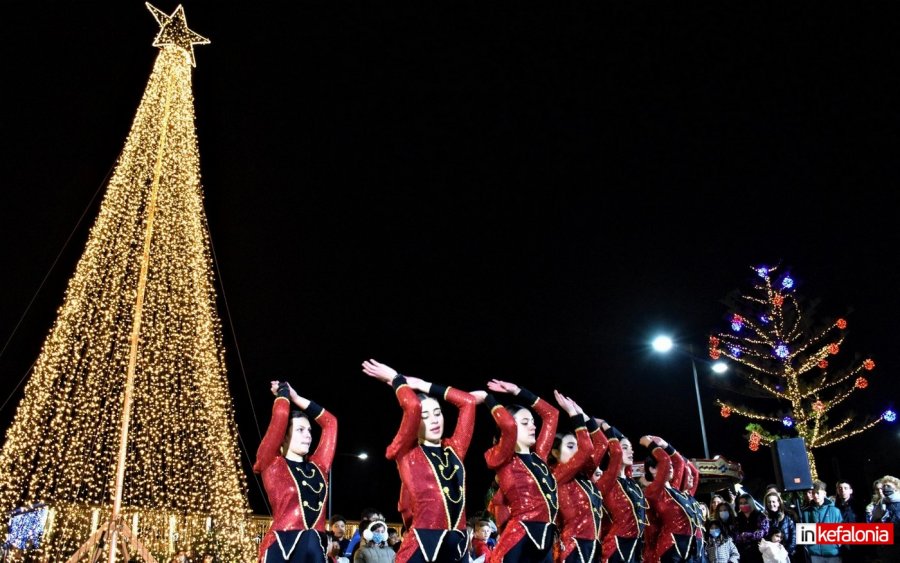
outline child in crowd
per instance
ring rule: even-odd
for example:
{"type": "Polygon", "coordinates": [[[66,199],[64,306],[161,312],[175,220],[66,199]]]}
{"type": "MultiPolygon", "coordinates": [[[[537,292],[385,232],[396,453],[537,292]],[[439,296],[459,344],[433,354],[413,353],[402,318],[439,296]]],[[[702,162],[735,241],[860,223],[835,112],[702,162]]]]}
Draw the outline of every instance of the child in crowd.
{"type": "Polygon", "coordinates": [[[472,546],[472,553],[473,559],[482,558],[482,561],[489,561],[491,557],[492,548],[488,541],[491,537],[492,531],[491,523],[486,520],[480,520],[476,522],[473,533],[472,546]]]}
{"type": "Polygon", "coordinates": [[[740,558],[737,548],[730,537],[727,532],[717,520],[713,520],[708,523],[706,545],[706,549],[709,563],[738,563],[740,558]]]}
{"type": "Polygon", "coordinates": [[[780,529],[773,529],[766,538],[760,540],[759,549],[762,555],[764,563],[790,563],[788,552],[781,542],[783,538],[782,533],[780,529]]]}

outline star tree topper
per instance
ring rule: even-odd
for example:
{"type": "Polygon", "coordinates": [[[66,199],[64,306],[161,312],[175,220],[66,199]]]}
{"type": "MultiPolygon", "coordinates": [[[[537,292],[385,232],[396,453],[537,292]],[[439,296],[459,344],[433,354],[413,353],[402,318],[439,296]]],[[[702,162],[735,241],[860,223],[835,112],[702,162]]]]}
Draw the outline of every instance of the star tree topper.
{"type": "Polygon", "coordinates": [[[153,42],[153,46],[160,47],[171,45],[179,47],[187,53],[191,65],[196,67],[193,46],[197,44],[204,45],[209,44],[210,40],[189,29],[186,22],[183,6],[179,4],[173,13],[169,15],[147,2],[146,5],[160,26],[160,30],[153,42]]]}

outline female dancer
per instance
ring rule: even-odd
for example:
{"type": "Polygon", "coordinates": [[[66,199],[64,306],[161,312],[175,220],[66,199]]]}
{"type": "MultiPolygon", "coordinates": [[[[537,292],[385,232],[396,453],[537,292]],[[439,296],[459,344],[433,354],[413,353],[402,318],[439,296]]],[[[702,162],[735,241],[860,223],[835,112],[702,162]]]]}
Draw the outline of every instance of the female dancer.
{"type": "Polygon", "coordinates": [[[496,526],[498,534],[503,531],[510,517],[509,508],[506,503],[502,493],[499,488],[499,483],[495,480],[491,488],[492,493],[488,502],[487,510],[492,516],[496,526]]]}
{"type": "Polygon", "coordinates": [[[386,458],[396,461],[401,481],[401,496],[399,507],[409,525],[396,558],[397,563],[443,563],[460,561],[466,554],[467,541],[465,507],[465,471],[463,462],[473,434],[476,405],[483,402],[486,393],[482,391],[471,393],[430,383],[416,377],[402,376],[393,368],[371,359],[363,362],[362,367],[365,374],[393,386],[404,414],[398,432],[386,452],[386,458]],[[444,419],[440,404],[429,395],[439,396],[460,409],[453,437],[444,439],[444,419]]]}
{"type": "Polygon", "coordinates": [[[691,562],[699,560],[701,546],[697,542],[698,526],[701,520],[695,501],[681,490],[685,463],[684,458],[668,443],[656,436],[643,436],[640,443],[651,450],[651,455],[645,463],[645,479],[651,483],[644,491],[651,509],[655,512],[659,528],[649,560],[664,563],[691,562]]]}
{"type": "Polygon", "coordinates": [[[320,406],[300,396],[285,382],[271,381],[270,390],[276,395],[269,427],[259,447],[253,470],[261,475],[264,487],[272,509],[273,522],[259,545],[259,562],[324,563],[326,545],[324,508],[329,494],[327,477],[334,457],[337,433],[337,419],[320,406]],[[310,417],[322,428],[321,437],[314,453],[310,455],[312,439],[310,417]],[[292,409],[292,404],[301,410],[292,409]]]}
{"type": "Polygon", "coordinates": [[[520,405],[501,406],[491,394],[485,400],[500,431],[500,437],[497,443],[485,453],[488,468],[495,471],[505,505],[509,510],[509,519],[492,553],[491,563],[500,563],[505,560],[518,563],[540,563],[553,561],[551,550],[555,530],[554,523],[558,510],[557,484],[546,462],[555,434],[559,411],[544,400],[512,383],[493,379],[487,384],[490,391],[517,396],[533,409],[542,419],[540,434],[536,437],[537,432],[534,414],[527,407],[520,405]]]}
{"type": "Polygon", "coordinates": [[[685,466],[684,474],[680,489],[687,498],[688,502],[693,506],[693,512],[697,560],[702,563],[706,560],[705,540],[706,524],[709,513],[705,506],[697,500],[695,496],[700,482],[700,475],[699,470],[696,465],[687,459],[683,459],[685,466]]]}
{"type": "Polygon", "coordinates": [[[600,422],[601,427],[608,439],[609,464],[597,484],[602,495],[604,509],[609,518],[609,529],[604,533],[602,560],[614,563],[634,563],[640,560],[644,532],[647,521],[646,511],[648,506],[642,490],[636,480],[632,478],[633,450],[631,442],[618,430],[605,422],[600,422]]]}
{"type": "Polygon", "coordinates": [[[595,419],[587,417],[581,408],[571,399],[554,390],[554,395],[558,404],[570,417],[575,433],[557,434],[551,454],[550,464],[558,487],[559,510],[558,523],[560,530],[560,550],[556,557],[557,562],[574,563],[592,563],[600,560],[600,538],[602,510],[602,497],[592,480],[594,472],[607,449],[608,442],[595,419]]]}

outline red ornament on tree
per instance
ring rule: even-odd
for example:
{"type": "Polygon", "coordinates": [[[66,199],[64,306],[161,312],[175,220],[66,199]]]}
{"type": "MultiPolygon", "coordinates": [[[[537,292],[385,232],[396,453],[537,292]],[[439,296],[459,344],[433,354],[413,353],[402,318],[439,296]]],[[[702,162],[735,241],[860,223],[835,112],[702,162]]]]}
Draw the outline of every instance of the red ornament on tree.
{"type": "Polygon", "coordinates": [[[709,354],[711,359],[715,360],[719,359],[721,355],[721,351],[717,349],[711,349],[709,354]]]}
{"type": "Polygon", "coordinates": [[[750,433],[749,442],[748,446],[751,451],[758,451],[761,437],[759,433],[755,431],[750,433]]]}
{"type": "Polygon", "coordinates": [[[863,363],[863,367],[867,370],[871,371],[875,366],[875,362],[871,359],[866,359],[863,363]]]}
{"type": "Polygon", "coordinates": [[[709,347],[712,349],[717,348],[720,342],[719,338],[715,336],[710,336],[709,341],[709,347]]]}
{"type": "MultiPolygon", "coordinates": [[[[844,342],[849,326],[848,318],[832,314],[813,320],[802,314],[801,306],[806,300],[795,296],[794,287],[786,277],[774,276],[775,267],[755,266],[752,292],[729,295],[726,301],[729,305],[721,331],[705,333],[711,344],[707,351],[718,351],[722,358],[737,358],[742,365],[737,375],[751,384],[747,386],[728,386],[728,394],[715,398],[722,418],[748,418],[751,422],[740,435],[753,447],[770,446],[785,429],[804,440],[810,463],[810,474],[817,478],[813,451],[854,436],[873,427],[876,422],[889,419],[838,415],[839,407],[849,392],[874,389],[867,369],[874,369],[874,361],[861,354],[846,362],[836,360],[838,354],[845,352],[844,342]],[[732,393],[761,398],[760,392],[772,403],[774,412],[756,414],[729,397],[732,393]],[[753,429],[761,436],[750,436],[753,429]]],[[[887,418],[896,418],[892,409],[887,418]]]]}

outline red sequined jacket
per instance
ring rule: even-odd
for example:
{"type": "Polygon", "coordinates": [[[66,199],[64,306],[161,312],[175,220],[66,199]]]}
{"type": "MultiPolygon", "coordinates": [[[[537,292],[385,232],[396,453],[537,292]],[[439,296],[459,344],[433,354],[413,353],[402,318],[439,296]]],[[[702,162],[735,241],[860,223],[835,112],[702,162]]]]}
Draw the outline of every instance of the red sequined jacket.
{"type": "MultiPolygon", "coordinates": [[[[603,560],[606,560],[619,549],[619,539],[636,541],[642,538],[647,521],[646,511],[648,506],[641,487],[631,476],[631,467],[625,467],[625,477],[618,477],[624,463],[621,441],[625,437],[614,427],[610,427],[605,433],[608,440],[608,449],[610,456],[608,467],[597,482],[598,487],[602,495],[604,511],[609,523],[603,533],[603,560]]],[[[626,559],[636,554],[630,552],[622,554],[626,559]]]]}
{"type": "MultiPolygon", "coordinates": [[[[592,475],[607,450],[608,441],[593,418],[585,420],[582,414],[572,420],[578,445],[578,451],[567,463],[554,465],[553,472],[558,485],[560,541],[561,545],[557,560],[564,561],[576,548],[576,539],[594,541],[599,541],[601,537],[602,496],[592,480],[592,475]]],[[[582,560],[594,560],[590,553],[583,553],[582,560]]]]}
{"type": "Polygon", "coordinates": [[[275,533],[283,531],[314,530],[324,533],[325,529],[327,495],[329,495],[327,477],[333,461],[337,435],[337,420],[333,415],[312,401],[305,410],[306,414],[321,427],[322,432],[314,453],[305,457],[303,462],[288,462],[280,450],[288,427],[291,404],[287,397],[281,395],[275,399],[271,420],[258,450],[253,470],[260,474],[272,510],[273,522],[259,545],[260,558],[272,543],[276,541],[275,533]]]}
{"type": "MultiPolygon", "coordinates": [[[[679,490],[684,479],[685,459],[669,445],[666,449],[654,444],[651,453],[657,461],[657,476],[645,490],[649,505],[656,515],[658,524],[651,554],[653,560],[657,560],[672,547],[681,551],[690,547],[690,543],[676,546],[677,536],[692,538],[690,542],[695,542],[698,537],[696,507],[693,497],[679,490]],[[671,486],[667,486],[666,478],[671,467],[673,471],[671,486]]],[[[686,557],[687,553],[681,553],[682,557],[686,557]]]]}
{"type": "Polygon", "coordinates": [[[398,431],[386,452],[386,458],[396,461],[402,485],[402,492],[398,507],[408,528],[427,529],[452,529],[465,530],[465,471],[463,462],[473,435],[476,410],[476,398],[462,390],[431,384],[431,393],[458,407],[459,413],[453,436],[442,440],[440,447],[431,447],[418,444],[418,431],[421,420],[421,405],[415,391],[407,385],[404,377],[400,374],[393,382],[397,398],[403,410],[403,417],[398,431]]]}
{"type": "Polygon", "coordinates": [[[555,521],[558,509],[557,484],[546,462],[554,440],[558,419],[558,409],[523,388],[516,396],[533,409],[542,420],[541,429],[531,453],[517,454],[516,447],[518,429],[514,417],[489,394],[485,400],[501,433],[499,441],[484,454],[488,468],[496,471],[496,477],[505,507],[509,509],[509,520],[492,553],[492,561],[502,561],[506,553],[516,545],[527,533],[538,546],[546,546],[552,538],[549,528],[555,521]]]}

